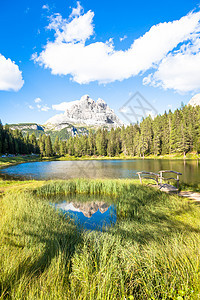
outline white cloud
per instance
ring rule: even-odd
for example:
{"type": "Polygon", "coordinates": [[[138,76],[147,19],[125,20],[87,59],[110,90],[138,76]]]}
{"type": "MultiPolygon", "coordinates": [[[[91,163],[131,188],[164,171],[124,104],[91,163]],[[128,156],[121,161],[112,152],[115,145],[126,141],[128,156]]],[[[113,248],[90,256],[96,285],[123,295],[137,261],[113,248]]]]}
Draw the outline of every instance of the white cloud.
{"type": "Polygon", "coordinates": [[[75,100],[77,101],[65,102],[63,102],[59,104],[52,105],[52,109],[54,110],[61,111],[66,111],[66,109],[70,109],[72,105],[73,107],[74,105],[79,103],[79,100],[75,100]]]}
{"type": "Polygon", "coordinates": [[[33,53],[31,56],[31,60],[36,61],[37,59],[37,53],[33,53]]]}
{"type": "Polygon", "coordinates": [[[119,38],[120,41],[122,41],[126,39],[127,37],[125,34],[124,36],[119,38]]]}
{"type": "Polygon", "coordinates": [[[46,9],[48,12],[50,9],[48,4],[46,4],[42,6],[42,9],[46,9]]]}
{"type": "Polygon", "coordinates": [[[144,84],[148,84],[154,86],[160,86],[164,89],[173,89],[179,92],[183,92],[196,91],[200,88],[200,54],[199,50],[200,46],[200,39],[192,45],[190,44],[182,46],[180,50],[174,54],[170,53],[162,60],[157,70],[154,74],[150,74],[143,80],[144,84]]]}
{"type": "Polygon", "coordinates": [[[72,11],[71,15],[70,16],[70,17],[79,16],[80,16],[83,11],[83,7],[81,6],[79,1],[77,1],[77,8],[73,8],[72,11]]]}
{"type": "Polygon", "coordinates": [[[55,35],[56,41],[52,44],[61,44],[66,42],[70,43],[71,42],[79,42],[84,43],[93,33],[93,26],[92,21],[94,16],[94,12],[88,11],[87,13],[81,16],[77,17],[76,17],[70,22],[62,18],[61,14],[56,14],[50,18],[52,20],[51,21],[47,28],[51,30],[55,30],[55,35]]]}
{"type": "Polygon", "coordinates": [[[42,102],[41,98],[37,97],[39,98],[34,99],[35,104],[36,103],[38,103],[42,102]]]}
{"type": "Polygon", "coordinates": [[[49,109],[51,108],[46,105],[45,105],[41,107],[41,111],[45,111],[45,112],[49,110],[51,110],[49,109]]]}
{"type": "Polygon", "coordinates": [[[14,90],[12,91],[17,91],[21,89],[24,83],[24,81],[22,77],[22,73],[19,69],[19,68],[10,58],[6,59],[3,55],[0,54],[0,90],[7,91],[14,90]]]}
{"type": "Polygon", "coordinates": [[[41,104],[42,100],[42,99],[38,97],[34,99],[34,101],[36,105],[34,108],[31,104],[30,106],[29,104],[29,108],[32,109],[36,108],[36,110],[37,108],[39,112],[43,111],[46,112],[51,109],[50,108],[50,106],[49,108],[47,104],[42,105],[44,104],[41,104]]]}
{"type": "Polygon", "coordinates": [[[52,109],[55,110],[61,111],[65,111],[67,107],[67,102],[63,102],[59,104],[52,105],[52,109]]]}
{"type": "MultiPolygon", "coordinates": [[[[55,42],[47,42],[44,50],[37,56],[33,57],[34,61],[47,68],[51,69],[52,74],[59,75],[71,75],[73,80],[81,84],[85,84],[94,81],[101,83],[107,83],[119,80],[123,80],[142,73],[152,68],[157,69],[155,73],[145,78],[144,83],[155,84],[161,79],[162,83],[161,86],[165,87],[169,86],[176,89],[175,85],[166,83],[166,74],[162,81],[163,72],[167,73],[166,60],[170,67],[173,63],[173,58],[177,61],[183,59],[178,56],[183,55],[185,50],[183,48],[181,53],[177,53],[183,43],[194,43],[200,37],[199,30],[200,12],[192,12],[178,20],[171,22],[165,22],[152,26],[149,31],[139,38],[134,41],[129,49],[116,51],[112,40],[105,42],[93,42],[85,43],[92,35],[94,30],[93,21],[94,14],[91,10],[86,13],[79,16],[76,15],[71,21],[68,21],[58,14],[51,18],[51,22],[47,28],[55,30],[55,42]]],[[[193,62],[198,60],[198,55],[194,55],[193,62]]],[[[191,86],[200,86],[199,79],[197,82],[191,86]]],[[[184,55],[184,61],[189,65],[190,63],[184,55]]],[[[191,76],[193,68],[192,66],[188,76],[191,76]]],[[[182,83],[178,89],[184,89],[182,83]]],[[[194,71],[195,76],[198,71],[194,71]]]]}

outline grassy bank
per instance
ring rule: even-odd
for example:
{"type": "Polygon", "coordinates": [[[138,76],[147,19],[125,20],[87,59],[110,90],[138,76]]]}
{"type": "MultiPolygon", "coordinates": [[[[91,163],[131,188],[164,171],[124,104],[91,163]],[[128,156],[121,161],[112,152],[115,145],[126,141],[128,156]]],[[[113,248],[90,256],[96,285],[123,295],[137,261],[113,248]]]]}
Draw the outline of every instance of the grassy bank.
{"type": "Polygon", "coordinates": [[[40,160],[39,159],[39,157],[31,156],[32,155],[28,155],[24,156],[8,157],[0,157],[0,168],[6,167],[11,165],[16,164],[28,162],[32,162],[40,160]]]}
{"type": "MultiPolygon", "coordinates": [[[[123,154],[118,155],[120,156],[109,157],[111,156],[96,156],[98,155],[89,156],[87,155],[79,157],[67,155],[60,157],[57,158],[57,160],[100,160],[112,160],[110,159],[119,160],[117,159],[126,160],[139,159],[143,159],[143,157],[135,156],[126,156],[123,154]]],[[[200,156],[193,152],[191,153],[187,153],[185,157],[183,154],[178,153],[162,155],[157,155],[159,156],[153,155],[149,155],[144,157],[144,159],[164,159],[168,160],[170,159],[179,160],[183,160],[183,159],[187,160],[191,160],[195,159],[195,160],[200,158],[200,156]]]]}
{"type": "Polygon", "coordinates": [[[78,180],[47,182],[23,182],[27,186],[22,187],[11,184],[0,202],[0,299],[131,299],[200,299],[200,248],[200,206],[194,204],[176,196],[170,196],[152,188],[135,184],[128,180],[82,180],[78,180]],[[56,196],[70,194],[88,195],[89,199],[97,194],[105,199],[107,195],[113,195],[113,200],[116,206],[118,219],[116,225],[107,232],[88,232],[76,227],[72,220],[64,217],[61,213],[50,206],[48,198],[52,195],[56,196]]]}

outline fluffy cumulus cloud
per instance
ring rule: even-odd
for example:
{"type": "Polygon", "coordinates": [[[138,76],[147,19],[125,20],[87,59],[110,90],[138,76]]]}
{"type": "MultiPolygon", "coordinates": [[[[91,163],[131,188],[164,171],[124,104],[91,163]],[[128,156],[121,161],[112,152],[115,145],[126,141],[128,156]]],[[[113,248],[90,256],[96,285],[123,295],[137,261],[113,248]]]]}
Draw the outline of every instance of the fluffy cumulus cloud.
{"type": "Polygon", "coordinates": [[[200,40],[198,40],[192,44],[188,44],[187,46],[181,47],[181,49],[175,53],[171,53],[166,56],[160,63],[156,72],[150,74],[142,80],[144,84],[149,84],[156,87],[160,86],[164,89],[172,89],[176,90],[180,92],[197,91],[199,90],[200,86],[200,40]]]}
{"type": "Polygon", "coordinates": [[[14,90],[12,91],[17,91],[21,89],[24,83],[24,81],[22,77],[22,73],[19,69],[19,67],[15,64],[16,63],[10,60],[12,59],[7,59],[2,55],[0,53],[0,90],[7,91],[9,91],[14,90]]]}
{"type": "Polygon", "coordinates": [[[83,43],[93,34],[93,29],[92,20],[94,16],[94,12],[88,11],[87,13],[78,17],[72,18],[74,19],[70,21],[72,22],[67,22],[67,20],[63,19],[61,15],[57,14],[51,17],[51,21],[47,28],[47,29],[54,30],[55,32],[55,39],[54,43],[49,43],[46,45],[51,44],[56,45],[60,45],[64,44],[73,45],[74,42],[78,42],[83,43]]]}
{"type": "Polygon", "coordinates": [[[94,33],[94,27],[93,22],[94,14],[91,10],[81,15],[82,9],[79,2],[77,8],[72,12],[69,19],[63,19],[61,15],[57,14],[51,17],[51,21],[48,28],[55,31],[55,38],[53,42],[48,41],[43,51],[38,55],[33,56],[34,61],[51,70],[52,74],[59,75],[71,75],[72,79],[81,84],[85,84],[94,81],[101,83],[108,83],[118,80],[120,81],[143,73],[150,69],[154,71],[143,79],[144,84],[148,84],[183,91],[191,90],[200,86],[200,80],[196,78],[199,71],[199,62],[198,45],[192,51],[188,45],[194,45],[200,37],[199,30],[200,12],[192,12],[178,20],[158,24],[151,27],[149,31],[139,38],[134,40],[130,48],[124,51],[116,51],[112,39],[105,42],[101,42],[90,40],[94,33]],[[184,85],[187,81],[187,87],[184,85]]]}

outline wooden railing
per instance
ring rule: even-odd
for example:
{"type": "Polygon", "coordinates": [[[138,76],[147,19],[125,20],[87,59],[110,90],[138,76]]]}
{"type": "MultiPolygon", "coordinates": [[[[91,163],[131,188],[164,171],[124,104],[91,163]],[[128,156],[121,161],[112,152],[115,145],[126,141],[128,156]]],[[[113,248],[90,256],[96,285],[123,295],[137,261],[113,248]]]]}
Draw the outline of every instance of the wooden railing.
{"type": "Polygon", "coordinates": [[[153,172],[149,172],[143,171],[142,172],[138,172],[136,173],[139,177],[141,185],[142,183],[142,179],[150,179],[156,181],[157,186],[158,184],[159,174],[153,172]],[[143,176],[144,175],[146,176],[143,176]]]}
{"type": "Polygon", "coordinates": [[[151,172],[142,171],[140,172],[135,173],[139,176],[140,183],[142,184],[142,179],[150,179],[156,181],[156,184],[161,186],[164,179],[165,181],[174,180],[177,182],[177,189],[179,189],[179,175],[182,175],[182,173],[170,170],[162,170],[157,173],[151,172]],[[162,176],[165,173],[173,173],[177,175],[177,177],[176,178],[172,177],[167,178],[162,176]]]}
{"type": "Polygon", "coordinates": [[[170,170],[162,170],[157,173],[159,173],[159,177],[160,183],[161,185],[163,180],[169,180],[167,181],[171,180],[175,180],[177,183],[177,190],[179,187],[179,175],[182,175],[182,173],[170,170]],[[172,177],[167,178],[163,177],[163,173],[172,173],[177,175],[177,176],[176,178],[172,177]]]}

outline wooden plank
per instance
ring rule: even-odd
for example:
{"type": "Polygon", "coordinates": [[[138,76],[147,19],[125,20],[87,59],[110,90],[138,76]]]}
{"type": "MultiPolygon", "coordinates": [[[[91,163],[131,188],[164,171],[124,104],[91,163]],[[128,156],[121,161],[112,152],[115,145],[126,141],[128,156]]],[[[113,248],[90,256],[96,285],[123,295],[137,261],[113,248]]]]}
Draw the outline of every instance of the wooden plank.
{"type": "Polygon", "coordinates": [[[161,191],[169,193],[170,192],[178,192],[178,188],[175,187],[169,184],[162,184],[161,186],[160,184],[160,189],[161,191]]]}

